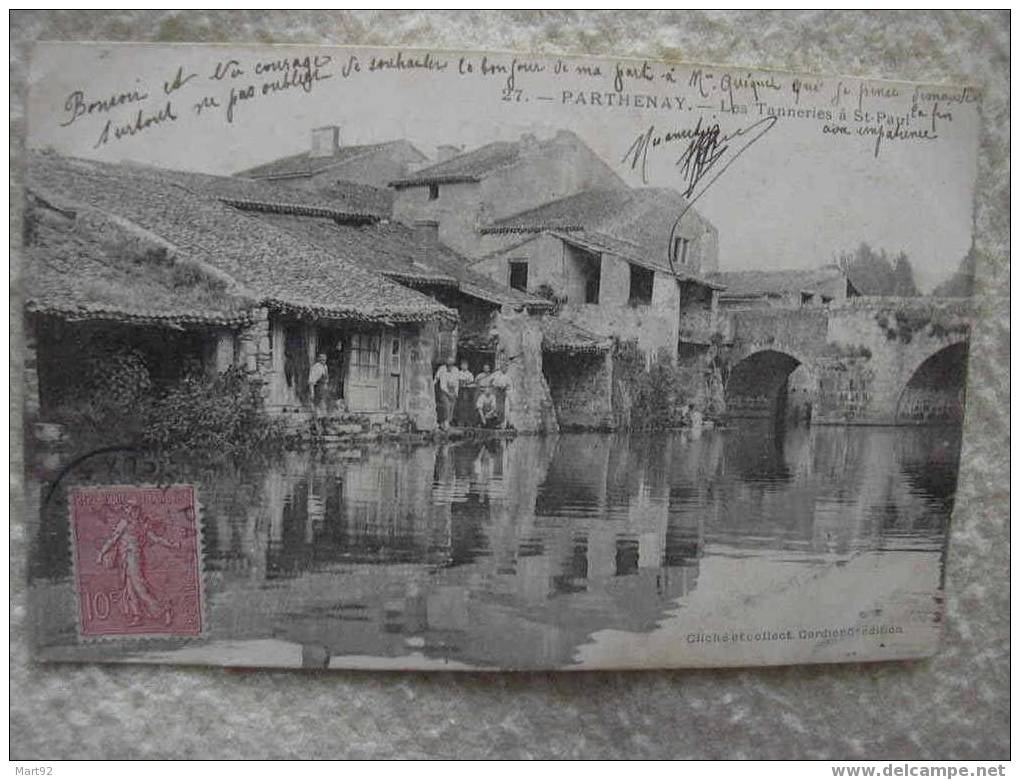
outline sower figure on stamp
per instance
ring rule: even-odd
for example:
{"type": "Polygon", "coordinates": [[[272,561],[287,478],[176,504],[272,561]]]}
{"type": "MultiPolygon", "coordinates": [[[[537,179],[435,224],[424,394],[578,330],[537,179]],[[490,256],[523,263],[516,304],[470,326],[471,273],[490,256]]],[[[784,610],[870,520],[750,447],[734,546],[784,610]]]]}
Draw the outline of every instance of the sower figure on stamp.
{"type": "Polygon", "coordinates": [[[171,541],[154,531],[150,524],[150,519],[138,505],[129,505],[119,512],[120,516],[109,538],[104,542],[97,556],[97,563],[112,568],[119,564],[121,575],[121,602],[123,611],[130,619],[132,625],[138,625],[146,615],[152,618],[162,618],[168,627],[173,619],[172,604],[164,603],[154,594],[146,576],[145,549],[152,544],[158,544],[169,549],[181,549],[180,543],[171,541]]]}

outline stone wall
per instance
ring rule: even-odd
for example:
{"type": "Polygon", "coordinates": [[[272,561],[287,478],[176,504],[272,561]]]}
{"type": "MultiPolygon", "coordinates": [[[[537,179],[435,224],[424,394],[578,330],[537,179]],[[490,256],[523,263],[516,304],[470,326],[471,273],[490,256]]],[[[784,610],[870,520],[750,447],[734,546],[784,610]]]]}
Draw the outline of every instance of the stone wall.
{"type": "Polygon", "coordinates": [[[408,414],[415,429],[423,431],[437,428],[437,419],[435,395],[432,382],[433,375],[432,368],[434,357],[437,353],[439,326],[435,322],[418,327],[409,326],[401,330],[403,362],[402,369],[402,392],[401,407],[408,414]]]}
{"type": "Polygon", "coordinates": [[[745,345],[792,345],[800,352],[811,352],[821,349],[827,341],[828,312],[824,309],[783,308],[733,310],[726,314],[731,324],[732,341],[745,345]]]}
{"type": "Polygon", "coordinates": [[[264,308],[256,309],[254,322],[240,330],[237,335],[237,363],[252,377],[261,380],[262,384],[261,388],[263,401],[268,403],[274,373],[270,324],[268,309],[264,308]]]}
{"type": "Polygon", "coordinates": [[[468,256],[475,256],[477,249],[477,226],[479,219],[481,185],[477,182],[459,182],[438,185],[438,199],[429,200],[429,186],[408,187],[397,190],[393,210],[394,219],[410,226],[421,220],[438,222],[438,238],[440,242],[468,256]]]}
{"type": "Polygon", "coordinates": [[[24,411],[25,419],[30,422],[38,421],[40,413],[40,391],[38,367],[38,340],[35,317],[28,315],[24,321],[23,342],[24,358],[23,365],[24,411]]]}
{"type": "Polygon", "coordinates": [[[621,258],[607,253],[602,255],[602,274],[600,300],[598,304],[573,303],[568,301],[561,311],[561,316],[596,334],[616,337],[623,341],[634,340],[650,360],[664,351],[672,356],[676,352],[679,333],[679,313],[680,299],[678,287],[673,277],[656,271],[651,304],[632,305],[628,302],[630,264],[621,258]]]}
{"type": "MultiPolygon", "coordinates": [[[[773,408],[776,385],[763,377],[746,380],[744,390],[730,386],[736,376],[745,376],[747,367],[767,353],[783,354],[791,367],[800,362],[812,375],[804,373],[789,386],[794,398],[804,401],[788,411],[802,413],[810,403],[812,422],[832,424],[897,424],[898,409],[908,385],[926,362],[969,339],[968,303],[931,299],[854,298],[828,307],[744,309],[725,312],[734,340],[728,356],[731,373],[727,386],[727,403],[732,405],[738,394],[744,407],[759,404],[764,411],[773,408]]],[[[938,399],[924,393],[909,401],[907,419],[953,416],[962,407],[956,391],[963,383],[962,377],[938,399]]],[[[954,362],[966,363],[966,353],[954,362]]]]}
{"type": "Polygon", "coordinates": [[[559,431],[551,393],[542,370],[542,334],[537,321],[526,314],[505,311],[495,318],[494,327],[498,335],[497,365],[502,365],[510,381],[506,399],[506,420],[511,427],[521,433],[550,433],[559,431]]]}
{"type": "Polygon", "coordinates": [[[589,429],[610,430],[616,427],[612,395],[613,369],[611,352],[607,351],[603,353],[544,353],[543,358],[543,369],[551,394],[560,429],[589,429]]]}
{"type": "Polygon", "coordinates": [[[462,182],[438,185],[438,198],[430,200],[428,186],[407,187],[397,191],[393,218],[409,224],[422,219],[438,221],[440,240],[468,256],[477,258],[507,244],[506,240],[486,238],[477,231],[480,226],[593,187],[624,187],[622,180],[595,154],[573,134],[560,131],[554,138],[541,141],[527,135],[520,138],[521,154],[516,162],[487,176],[480,182],[462,182]]]}

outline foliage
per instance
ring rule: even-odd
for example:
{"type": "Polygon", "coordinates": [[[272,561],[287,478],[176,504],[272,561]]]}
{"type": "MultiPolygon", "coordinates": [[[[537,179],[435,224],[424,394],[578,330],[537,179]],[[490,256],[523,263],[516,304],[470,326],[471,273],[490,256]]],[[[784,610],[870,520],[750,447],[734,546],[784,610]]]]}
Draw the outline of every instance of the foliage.
{"type": "Polygon", "coordinates": [[[620,383],[625,405],[629,402],[629,419],[625,426],[635,430],[661,430],[680,427],[681,411],[686,401],[678,391],[681,381],[678,367],[670,360],[667,352],[663,349],[648,368],[645,353],[638,348],[636,341],[617,342],[614,357],[614,375],[620,383]]]}
{"type": "Polygon", "coordinates": [[[910,311],[880,312],[876,317],[876,321],[888,340],[898,340],[905,344],[911,343],[913,337],[927,331],[930,336],[940,339],[955,335],[965,335],[970,331],[966,322],[957,318],[947,318],[932,310],[910,311]]]}
{"type": "Polygon", "coordinates": [[[250,380],[240,368],[233,367],[211,379],[187,377],[164,393],[152,399],[145,409],[147,421],[143,436],[147,444],[161,450],[188,449],[246,452],[258,449],[277,437],[279,433],[263,413],[259,384],[250,380]]]}
{"type": "Polygon", "coordinates": [[[552,312],[554,314],[558,314],[562,307],[567,301],[567,296],[558,294],[548,283],[543,283],[536,286],[531,292],[535,296],[543,298],[553,303],[555,306],[552,312]]]}
{"type": "Polygon", "coordinates": [[[839,266],[862,295],[882,296],[914,297],[919,295],[910,261],[904,252],[900,252],[892,261],[884,249],[875,251],[866,243],[862,242],[854,253],[841,256],[838,261],[839,266]]]}
{"type": "Polygon", "coordinates": [[[191,458],[251,453],[265,447],[272,447],[283,439],[279,426],[267,417],[262,408],[259,383],[250,379],[242,369],[234,367],[214,377],[206,377],[196,366],[176,382],[162,388],[153,382],[141,354],[131,349],[116,353],[96,356],[87,360],[82,383],[78,384],[77,397],[64,404],[57,416],[67,424],[72,441],[88,450],[113,445],[133,446],[169,453],[186,451],[191,458]]]}

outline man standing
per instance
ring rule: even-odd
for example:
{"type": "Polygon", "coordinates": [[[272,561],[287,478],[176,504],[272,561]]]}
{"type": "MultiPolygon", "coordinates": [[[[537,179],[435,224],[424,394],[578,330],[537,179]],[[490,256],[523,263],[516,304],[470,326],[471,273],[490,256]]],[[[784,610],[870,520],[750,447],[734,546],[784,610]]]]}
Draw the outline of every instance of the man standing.
{"type": "Polygon", "coordinates": [[[505,360],[501,360],[496,369],[491,375],[489,384],[496,393],[497,403],[501,425],[503,428],[507,428],[509,424],[507,419],[508,403],[508,396],[511,384],[510,379],[507,373],[507,365],[505,360]]]}
{"type": "Polygon", "coordinates": [[[439,408],[438,408],[440,428],[445,430],[449,429],[458,397],[460,384],[460,373],[456,366],[455,360],[452,356],[447,358],[445,364],[439,367],[435,376],[434,383],[438,389],[439,408]]]}
{"type": "Polygon", "coordinates": [[[454,421],[457,426],[470,426],[473,422],[472,408],[474,399],[472,391],[474,387],[474,377],[469,368],[467,359],[462,359],[460,363],[458,396],[454,414],[454,421]]]}
{"type": "Polygon", "coordinates": [[[312,402],[313,413],[317,416],[321,412],[325,410],[329,373],[326,364],[326,354],[318,353],[314,364],[310,367],[308,378],[308,385],[312,402]]]}
{"type": "Polygon", "coordinates": [[[474,378],[476,386],[479,388],[483,388],[491,384],[492,378],[491,368],[489,364],[484,364],[480,373],[474,378]]]}

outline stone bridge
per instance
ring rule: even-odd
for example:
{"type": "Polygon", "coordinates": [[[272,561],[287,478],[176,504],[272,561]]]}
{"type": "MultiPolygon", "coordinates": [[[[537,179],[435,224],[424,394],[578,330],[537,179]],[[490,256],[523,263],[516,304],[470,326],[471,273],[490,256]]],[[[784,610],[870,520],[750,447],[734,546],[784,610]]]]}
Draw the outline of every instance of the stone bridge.
{"type": "Polygon", "coordinates": [[[961,421],[972,306],[967,299],[860,297],[826,307],[808,308],[736,309],[725,312],[730,337],[719,352],[726,408],[731,416],[785,416],[811,420],[815,424],[914,424],[961,421]]]}

